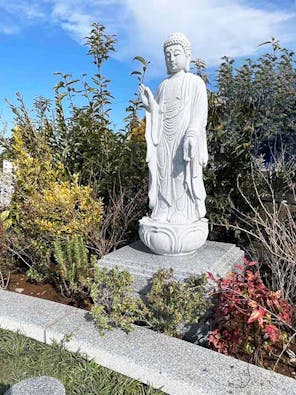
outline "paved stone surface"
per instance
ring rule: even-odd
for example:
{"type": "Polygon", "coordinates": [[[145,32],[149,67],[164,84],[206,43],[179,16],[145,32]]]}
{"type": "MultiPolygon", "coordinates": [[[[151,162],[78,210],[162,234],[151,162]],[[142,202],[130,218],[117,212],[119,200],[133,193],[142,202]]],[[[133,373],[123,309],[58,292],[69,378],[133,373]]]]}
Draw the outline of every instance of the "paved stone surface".
{"type": "MultiPolygon", "coordinates": [[[[71,335],[70,339],[65,346],[71,351],[79,351],[86,354],[100,364],[130,377],[152,385],[156,388],[162,387],[163,391],[172,395],[222,395],[226,394],[243,395],[296,395],[296,380],[257,367],[181,340],[163,335],[141,327],[135,327],[135,331],[127,334],[120,330],[114,330],[101,337],[95,327],[93,322],[86,311],[44,300],[40,300],[38,315],[51,311],[54,315],[54,305],[63,310],[63,315],[60,309],[59,314],[44,330],[46,343],[51,343],[53,339],[60,340],[66,335],[71,335]]],[[[31,316],[35,326],[37,325],[33,306],[36,302],[35,298],[18,295],[19,310],[23,311],[19,318],[18,327],[14,311],[11,312],[15,325],[14,330],[23,328],[23,321],[28,322],[31,316]],[[32,301],[31,308],[27,298],[32,301]]],[[[8,291],[0,291],[0,324],[2,328],[2,305],[10,306],[10,299],[14,300],[14,294],[8,291]]],[[[27,327],[26,335],[36,339],[36,330],[28,331],[34,327],[27,327]]],[[[43,326],[43,320],[39,316],[39,320],[43,326]]],[[[5,320],[9,318],[6,313],[5,320]]]]}
{"type": "Polygon", "coordinates": [[[45,334],[46,328],[69,312],[64,310],[64,306],[61,304],[32,297],[12,292],[0,290],[0,324],[2,328],[14,331],[19,330],[24,334],[33,338],[39,341],[45,342],[45,334]]]}
{"type": "Polygon", "coordinates": [[[73,314],[47,329],[47,341],[60,340],[65,333],[73,335],[66,347],[72,351],[81,350],[100,364],[145,383],[150,383],[156,388],[162,388],[166,393],[174,395],[190,395],[239,394],[243,395],[272,394],[296,394],[296,381],[278,374],[257,367],[175,338],[153,332],[145,328],[136,327],[134,331],[128,334],[118,330],[106,333],[105,337],[100,337],[92,321],[85,321],[86,313],[75,308],[73,314]]]}
{"type": "Polygon", "coordinates": [[[14,385],[6,391],[4,395],[66,395],[65,389],[62,383],[58,380],[54,378],[46,376],[40,376],[24,380],[14,385]]]}
{"type": "Polygon", "coordinates": [[[241,261],[245,253],[233,244],[208,241],[198,250],[194,254],[183,256],[163,256],[152,253],[141,241],[137,241],[131,244],[106,255],[106,256],[99,260],[99,265],[105,267],[110,268],[116,266],[123,270],[129,271],[134,277],[134,289],[139,292],[145,292],[147,286],[152,275],[160,269],[168,269],[173,268],[174,272],[174,277],[179,280],[186,278],[190,275],[197,275],[202,273],[211,272],[216,276],[223,276],[233,269],[233,266],[241,261]]]}

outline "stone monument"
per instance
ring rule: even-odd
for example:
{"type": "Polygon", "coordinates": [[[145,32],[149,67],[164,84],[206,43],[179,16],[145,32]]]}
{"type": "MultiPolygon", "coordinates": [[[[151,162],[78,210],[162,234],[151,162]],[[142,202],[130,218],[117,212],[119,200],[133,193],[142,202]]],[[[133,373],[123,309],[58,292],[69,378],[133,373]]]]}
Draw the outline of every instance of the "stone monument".
{"type": "Polygon", "coordinates": [[[160,85],[155,98],[149,88],[141,84],[139,90],[143,105],[146,111],[146,130],[147,154],[146,159],[149,169],[149,206],[152,212],[150,217],[144,217],[140,220],[139,235],[142,242],[154,253],[164,255],[183,255],[193,253],[205,243],[208,235],[208,222],[205,216],[206,212],[205,203],[206,194],[202,176],[202,168],[207,164],[208,158],[206,135],[207,113],[208,109],[206,85],[200,77],[189,72],[189,67],[191,59],[191,44],[183,33],[172,33],[164,43],[164,53],[168,76],[160,85]]]}

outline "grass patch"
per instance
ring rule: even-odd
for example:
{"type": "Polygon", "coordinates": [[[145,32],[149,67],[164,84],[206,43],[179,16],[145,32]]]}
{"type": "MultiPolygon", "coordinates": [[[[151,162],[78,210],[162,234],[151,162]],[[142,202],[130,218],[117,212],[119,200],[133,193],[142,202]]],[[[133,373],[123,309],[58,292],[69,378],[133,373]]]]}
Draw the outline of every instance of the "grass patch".
{"type": "Polygon", "coordinates": [[[40,375],[48,375],[60,380],[65,386],[67,395],[121,395],[138,395],[163,394],[161,390],[156,390],[130,378],[98,365],[93,361],[88,360],[84,355],[77,353],[72,353],[66,350],[63,343],[55,343],[49,346],[26,337],[20,334],[0,329],[0,395],[4,394],[11,384],[12,385],[24,379],[40,375]]]}

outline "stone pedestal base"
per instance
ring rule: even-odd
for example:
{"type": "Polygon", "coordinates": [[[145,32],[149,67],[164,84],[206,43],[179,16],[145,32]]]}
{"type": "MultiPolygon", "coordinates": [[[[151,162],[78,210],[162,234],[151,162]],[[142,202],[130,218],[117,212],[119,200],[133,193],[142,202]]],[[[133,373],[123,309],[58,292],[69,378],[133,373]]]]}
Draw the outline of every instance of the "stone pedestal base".
{"type": "Polygon", "coordinates": [[[139,235],[142,242],[153,252],[160,255],[173,256],[192,254],[204,244],[208,235],[208,220],[204,218],[191,224],[160,223],[148,217],[143,217],[139,222],[139,235]]]}
{"type": "Polygon", "coordinates": [[[145,293],[149,285],[149,281],[155,272],[161,269],[168,269],[172,268],[174,271],[174,277],[179,280],[185,279],[190,275],[197,275],[208,272],[212,272],[216,276],[225,276],[228,272],[233,270],[234,265],[241,263],[244,255],[243,251],[233,244],[208,241],[193,254],[182,256],[165,256],[152,253],[141,241],[137,241],[116,251],[108,254],[99,261],[99,265],[110,269],[115,266],[122,270],[126,270],[132,274],[134,278],[134,290],[141,293],[145,293]]]}

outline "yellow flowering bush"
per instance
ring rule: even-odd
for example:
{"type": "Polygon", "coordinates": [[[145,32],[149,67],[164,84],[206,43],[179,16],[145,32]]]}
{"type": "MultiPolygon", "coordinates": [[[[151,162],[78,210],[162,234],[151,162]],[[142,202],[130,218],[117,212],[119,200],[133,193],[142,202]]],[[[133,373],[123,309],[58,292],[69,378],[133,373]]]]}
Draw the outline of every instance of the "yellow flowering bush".
{"type": "Polygon", "coordinates": [[[42,132],[27,131],[24,127],[16,127],[13,131],[11,150],[15,172],[15,190],[9,212],[12,224],[10,231],[18,235],[17,240],[13,247],[17,256],[41,273],[47,275],[48,269],[52,262],[53,250],[53,241],[58,240],[64,240],[70,237],[84,237],[86,241],[89,236],[99,231],[99,225],[102,218],[103,208],[101,199],[96,199],[92,187],[79,185],[79,175],[69,177],[62,163],[56,160],[46,139],[42,132]]]}
{"type": "Polygon", "coordinates": [[[61,237],[67,235],[82,235],[86,236],[91,232],[95,231],[102,218],[102,201],[96,200],[92,197],[93,192],[91,187],[87,186],[80,186],[78,183],[78,176],[76,175],[72,181],[51,181],[43,191],[35,191],[27,204],[33,204],[32,209],[33,214],[32,223],[37,227],[39,231],[47,233],[49,237],[61,237]]]}
{"type": "Polygon", "coordinates": [[[45,138],[41,134],[36,134],[34,140],[34,147],[25,142],[26,138],[26,131],[17,126],[13,130],[12,140],[13,142],[11,147],[16,183],[16,193],[13,199],[22,200],[29,197],[35,190],[42,190],[51,182],[65,177],[65,169],[61,162],[54,162],[50,148],[46,142],[45,138]]]}

